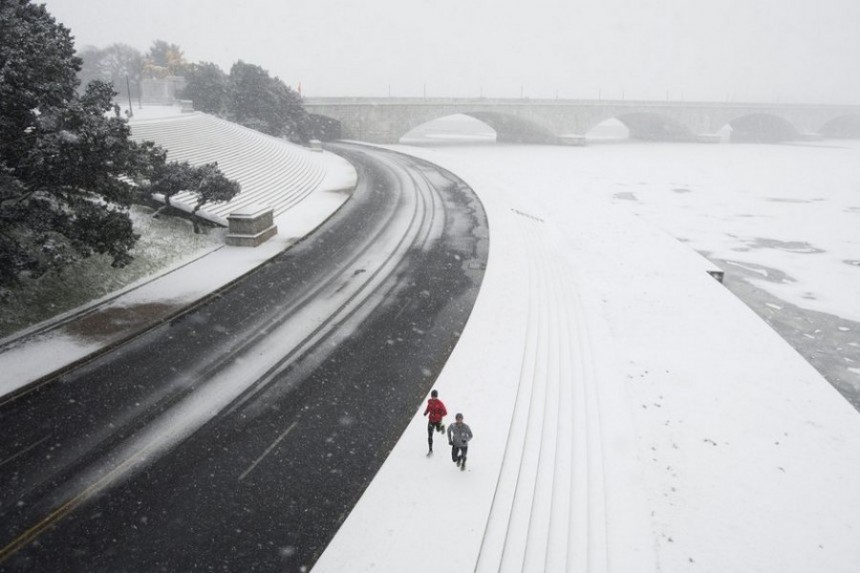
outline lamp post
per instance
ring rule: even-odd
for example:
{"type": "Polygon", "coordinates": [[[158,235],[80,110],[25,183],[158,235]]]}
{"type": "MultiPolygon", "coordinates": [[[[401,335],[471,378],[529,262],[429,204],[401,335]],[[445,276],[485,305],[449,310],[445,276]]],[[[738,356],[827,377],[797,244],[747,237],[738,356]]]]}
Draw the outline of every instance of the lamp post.
{"type": "Polygon", "coordinates": [[[128,75],[126,73],[127,94],[129,106],[129,118],[133,117],[133,111],[131,95],[130,88],[130,83],[128,75]]]}

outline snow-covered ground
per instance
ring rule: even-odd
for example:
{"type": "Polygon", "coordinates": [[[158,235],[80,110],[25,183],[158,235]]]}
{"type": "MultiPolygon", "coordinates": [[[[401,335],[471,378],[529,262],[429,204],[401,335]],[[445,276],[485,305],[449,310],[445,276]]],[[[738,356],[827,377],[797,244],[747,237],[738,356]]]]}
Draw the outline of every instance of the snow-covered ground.
{"type": "Polygon", "coordinates": [[[857,318],[858,259],[860,156],[857,143],[810,147],[736,145],[630,144],[577,148],[522,146],[443,146],[410,150],[456,172],[476,190],[488,211],[491,235],[489,267],[472,318],[436,386],[451,412],[462,411],[475,433],[466,473],[456,470],[444,449],[425,459],[425,421],[419,412],[314,571],[542,571],[854,572],[860,562],[860,493],[852,485],[860,469],[860,416],[821,376],[752,311],[704,271],[711,266],[696,251],[760,269],[779,269],[793,281],[761,281],[761,287],[800,306],[857,318]]]}
{"type": "MultiPolygon", "coordinates": [[[[594,146],[585,149],[572,161],[561,151],[543,154],[534,167],[553,172],[555,184],[575,180],[578,189],[607,196],[683,241],[695,250],[708,252],[710,257],[760,269],[757,285],[776,296],[804,308],[825,312],[860,322],[860,229],[860,141],[831,142],[819,145],[776,146],[745,144],[698,146],[675,144],[641,145],[617,145],[610,149],[594,146]],[[777,269],[784,274],[777,279],[768,276],[767,268],[777,269]]],[[[554,195],[540,198],[545,205],[556,207],[560,199],[554,195]]],[[[576,195],[563,196],[565,209],[575,208],[576,195]]]]}
{"type": "MultiPolygon", "coordinates": [[[[475,434],[466,471],[460,472],[448,458],[444,439],[438,440],[434,457],[425,457],[426,423],[420,411],[316,567],[314,571],[567,571],[854,572],[860,562],[860,491],[852,485],[860,473],[860,416],[829,384],[752,311],[705,272],[713,266],[695,251],[769,273],[776,268],[795,282],[760,282],[782,299],[856,320],[857,236],[858,145],[827,147],[619,144],[581,148],[505,145],[408,149],[458,173],[478,194],[487,209],[491,236],[488,268],[474,312],[436,386],[450,412],[462,411],[475,434]]],[[[148,300],[177,301],[176,288],[188,287],[179,304],[223,284],[226,275],[262,262],[288,238],[257,249],[224,248],[151,285],[148,300]]],[[[45,369],[45,359],[98,341],[50,339],[30,354],[0,354],[0,371],[17,379],[45,369]]],[[[310,230],[326,213],[311,203],[278,226],[297,236],[310,230]]]]}

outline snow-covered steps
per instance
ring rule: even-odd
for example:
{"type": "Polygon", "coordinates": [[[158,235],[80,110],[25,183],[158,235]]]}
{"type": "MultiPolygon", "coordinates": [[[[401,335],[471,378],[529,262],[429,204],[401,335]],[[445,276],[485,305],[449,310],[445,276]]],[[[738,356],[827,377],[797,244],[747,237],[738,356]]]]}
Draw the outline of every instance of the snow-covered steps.
{"type": "MultiPolygon", "coordinates": [[[[297,204],[319,187],[326,175],[327,163],[323,155],[285,141],[206,114],[197,112],[178,116],[130,121],[133,138],[138,141],[152,141],[166,150],[170,161],[187,161],[194,166],[214,162],[226,176],[241,183],[242,192],[229,202],[204,205],[199,212],[201,216],[226,226],[227,214],[254,203],[273,207],[276,217],[297,204]]],[[[179,193],[171,201],[184,209],[190,210],[196,202],[193,194],[179,193]]]]}
{"type": "MultiPolygon", "coordinates": [[[[609,570],[608,504],[618,507],[607,494],[606,443],[618,437],[605,429],[602,414],[615,405],[607,402],[605,373],[595,371],[593,320],[587,319],[577,291],[580,283],[559,248],[555,228],[515,190],[459,164],[447,165],[479,193],[490,223],[490,254],[482,288],[466,329],[435,385],[450,414],[462,411],[475,434],[466,472],[457,471],[445,450],[425,460],[426,419],[418,414],[314,569],[323,572],[392,570],[431,571],[581,571],[605,573],[609,570]],[[425,550],[428,539],[436,546],[445,547],[444,556],[425,561],[414,559],[425,550]]],[[[423,156],[434,161],[431,151],[423,156]]]]}
{"type": "Polygon", "coordinates": [[[528,304],[526,335],[513,414],[499,477],[476,568],[479,572],[502,571],[606,571],[606,531],[603,483],[603,466],[597,393],[588,335],[571,278],[548,240],[543,221],[524,217],[520,229],[528,262],[528,304]]]}

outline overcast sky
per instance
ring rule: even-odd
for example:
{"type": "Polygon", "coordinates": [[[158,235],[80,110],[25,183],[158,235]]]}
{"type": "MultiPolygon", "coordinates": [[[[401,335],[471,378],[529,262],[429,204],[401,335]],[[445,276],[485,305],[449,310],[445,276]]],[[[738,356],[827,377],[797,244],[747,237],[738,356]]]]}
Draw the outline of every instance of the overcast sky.
{"type": "Polygon", "coordinates": [[[212,61],[227,72],[236,60],[257,64],[295,88],[301,81],[304,96],[422,96],[482,96],[489,97],[666,99],[860,104],[860,0],[519,0],[145,0],[138,2],[114,0],[47,0],[47,9],[74,33],[77,48],[123,42],[145,52],[156,38],[180,45],[188,61],[212,61]]]}

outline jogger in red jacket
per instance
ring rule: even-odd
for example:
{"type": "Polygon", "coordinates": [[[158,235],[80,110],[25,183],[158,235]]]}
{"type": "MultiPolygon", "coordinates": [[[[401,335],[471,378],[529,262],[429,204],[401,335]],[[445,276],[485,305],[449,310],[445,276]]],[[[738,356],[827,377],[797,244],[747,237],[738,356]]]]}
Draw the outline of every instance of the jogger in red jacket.
{"type": "Polygon", "coordinates": [[[428,424],[428,443],[429,447],[428,456],[433,453],[433,434],[434,430],[444,434],[445,430],[445,426],[442,421],[447,412],[446,408],[442,401],[438,399],[438,392],[433,390],[423,415],[427,416],[429,413],[428,424]]]}

